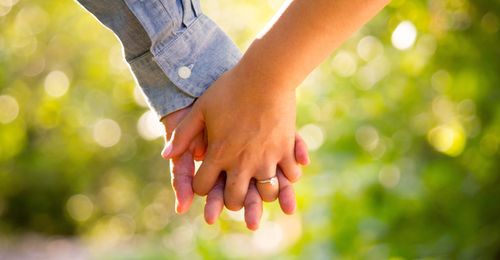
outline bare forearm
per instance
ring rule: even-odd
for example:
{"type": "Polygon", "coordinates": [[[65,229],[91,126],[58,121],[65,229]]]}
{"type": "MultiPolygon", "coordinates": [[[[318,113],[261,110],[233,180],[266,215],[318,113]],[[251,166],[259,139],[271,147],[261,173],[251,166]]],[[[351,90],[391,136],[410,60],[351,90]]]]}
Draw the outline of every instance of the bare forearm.
{"type": "Polygon", "coordinates": [[[272,83],[267,87],[277,86],[292,88],[297,87],[304,78],[336,48],[354,32],[376,14],[387,4],[390,0],[294,0],[287,3],[272,21],[266,31],[251,44],[238,66],[243,71],[252,71],[252,77],[260,77],[257,81],[272,83]]]}

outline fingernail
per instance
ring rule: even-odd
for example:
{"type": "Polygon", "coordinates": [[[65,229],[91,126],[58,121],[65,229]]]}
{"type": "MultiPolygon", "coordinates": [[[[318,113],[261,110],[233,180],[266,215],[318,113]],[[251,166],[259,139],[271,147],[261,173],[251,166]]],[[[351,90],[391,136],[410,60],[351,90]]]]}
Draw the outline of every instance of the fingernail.
{"type": "Polygon", "coordinates": [[[169,141],[164,148],[162,152],[162,157],[166,158],[164,159],[169,159],[169,157],[172,151],[172,145],[169,141]]]}
{"type": "Polygon", "coordinates": [[[176,214],[180,214],[181,212],[181,210],[178,199],[175,199],[175,210],[176,214]]]}

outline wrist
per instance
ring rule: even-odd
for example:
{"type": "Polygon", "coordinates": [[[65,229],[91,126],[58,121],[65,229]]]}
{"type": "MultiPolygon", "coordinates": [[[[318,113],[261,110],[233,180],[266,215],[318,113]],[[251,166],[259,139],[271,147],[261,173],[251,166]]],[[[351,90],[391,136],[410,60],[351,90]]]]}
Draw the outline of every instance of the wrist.
{"type": "Polygon", "coordinates": [[[172,132],[182,120],[189,112],[191,109],[192,104],[189,106],[181,109],[166,115],[161,118],[160,121],[164,125],[167,132],[172,132]]]}
{"type": "Polygon", "coordinates": [[[276,64],[270,59],[266,59],[265,53],[260,53],[259,48],[253,43],[238,64],[234,67],[233,72],[235,76],[240,79],[244,79],[248,81],[247,84],[253,87],[264,87],[267,93],[273,93],[294,92],[298,84],[299,83],[294,82],[294,77],[290,76],[285,68],[276,64]]]}

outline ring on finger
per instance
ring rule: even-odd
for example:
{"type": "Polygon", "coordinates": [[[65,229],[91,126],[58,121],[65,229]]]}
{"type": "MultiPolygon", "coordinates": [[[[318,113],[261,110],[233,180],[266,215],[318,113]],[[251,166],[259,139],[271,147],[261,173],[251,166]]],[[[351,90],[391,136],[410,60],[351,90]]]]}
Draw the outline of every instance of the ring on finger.
{"type": "Polygon", "coordinates": [[[267,179],[261,180],[256,180],[256,183],[259,184],[271,184],[269,185],[273,186],[278,184],[278,178],[277,176],[273,176],[273,177],[267,179]]]}

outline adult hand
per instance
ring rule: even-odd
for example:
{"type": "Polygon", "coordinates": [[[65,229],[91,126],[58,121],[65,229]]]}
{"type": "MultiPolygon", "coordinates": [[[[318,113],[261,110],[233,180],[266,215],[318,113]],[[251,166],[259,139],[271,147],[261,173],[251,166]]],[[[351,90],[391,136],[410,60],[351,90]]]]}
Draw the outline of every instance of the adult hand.
{"type": "MultiPolygon", "coordinates": [[[[262,207],[262,201],[254,181],[251,181],[244,203],[245,215],[245,221],[247,226],[250,230],[254,230],[258,229],[263,210],[262,207]]],[[[213,188],[208,194],[206,201],[204,214],[206,222],[209,224],[215,223],[223,209],[224,203],[224,190],[225,178],[221,175],[213,188]]],[[[287,178],[286,178],[278,167],[277,174],[279,185],[279,201],[282,211],[286,214],[293,214],[296,208],[296,201],[293,186],[287,178]]],[[[307,150],[307,146],[301,137],[296,133],[295,146],[295,156],[297,163],[305,166],[309,164],[309,159],[307,150]]]]}
{"type": "MultiPolygon", "coordinates": [[[[201,135],[191,146],[190,151],[170,160],[171,183],[176,197],[175,204],[176,212],[181,215],[190,208],[194,194],[192,188],[192,180],[195,172],[192,153],[196,154],[194,157],[199,160],[203,158],[205,147],[204,141],[201,135]]],[[[204,214],[207,223],[212,224],[217,220],[224,206],[224,201],[223,197],[225,180],[221,176],[217,183],[207,196],[204,214]]],[[[249,229],[253,230],[257,229],[259,224],[262,213],[262,200],[256,189],[255,182],[249,188],[245,202],[245,221],[249,229]]],[[[296,207],[295,196],[292,184],[280,173],[278,173],[280,194],[279,192],[279,200],[282,210],[287,214],[292,214],[296,207]]],[[[178,124],[187,114],[191,110],[191,106],[170,114],[162,119],[166,132],[166,141],[170,139],[173,131],[178,124]]],[[[297,162],[302,165],[309,165],[309,158],[306,144],[300,136],[296,133],[295,140],[295,158],[297,162]]]]}
{"type": "MultiPolygon", "coordinates": [[[[206,127],[208,146],[204,160],[193,181],[193,189],[198,194],[204,196],[213,188],[222,172],[226,173],[226,181],[224,189],[224,196],[225,206],[231,210],[239,210],[243,205],[251,179],[266,180],[276,176],[277,166],[281,169],[288,180],[295,182],[300,176],[300,169],[294,158],[295,130],[295,92],[293,88],[273,87],[281,82],[275,82],[254,70],[241,69],[238,65],[223,75],[196,101],[191,110],[177,127],[163,153],[164,158],[175,158],[185,153],[196,138],[201,135],[206,127]],[[282,91],[272,91],[278,89],[282,91]]],[[[257,185],[260,195],[264,201],[273,201],[278,194],[277,185],[257,185]]]]}
{"type": "MultiPolygon", "coordinates": [[[[195,171],[194,160],[202,160],[205,150],[205,144],[203,134],[200,134],[191,145],[190,150],[177,157],[172,158],[169,162],[171,179],[171,184],[175,194],[175,209],[178,214],[183,214],[190,208],[194,195],[192,187],[192,182],[195,171]]],[[[162,118],[162,122],[165,128],[166,136],[165,135],[166,142],[170,139],[175,128],[184,117],[188,114],[192,107],[187,107],[177,111],[162,118]]]]}

